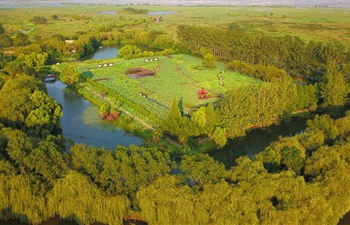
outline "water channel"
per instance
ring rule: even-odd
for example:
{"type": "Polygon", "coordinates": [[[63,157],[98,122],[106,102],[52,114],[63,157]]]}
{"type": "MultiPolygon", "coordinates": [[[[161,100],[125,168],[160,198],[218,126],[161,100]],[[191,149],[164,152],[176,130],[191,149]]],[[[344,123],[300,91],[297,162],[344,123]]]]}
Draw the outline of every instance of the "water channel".
{"type": "Polygon", "coordinates": [[[209,155],[213,157],[216,160],[225,164],[227,168],[231,167],[235,164],[235,160],[241,156],[246,155],[251,158],[256,154],[263,150],[273,141],[277,141],[279,136],[293,136],[304,131],[306,124],[307,118],[293,118],[290,122],[286,123],[282,123],[277,126],[272,126],[267,128],[263,130],[256,130],[250,131],[247,135],[243,137],[239,137],[229,141],[229,142],[226,146],[219,150],[210,152],[209,155]]]}
{"type": "MultiPolygon", "coordinates": [[[[130,144],[141,145],[142,141],[139,137],[135,137],[115,128],[108,124],[101,123],[99,119],[98,109],[77,94],[69,92],[65,92],[66,85],[59,81],[52,83],[48,83],[47,86],[49,95],[62,105],[63,115],[61,122],[64,136],[72,140],[76,143],[82,143],[99,147],[103,146],[107,149],[113,149],[118,145],[129,146],[130,144]]],[[[248,133],[245,137],[237,138],[231,141],[223,148],[209,153],[215,159],[223,163],[228,167],[234,165],[235,161],[239,156],[246,155],[251,157],[264,149],[270,142],[278,140],[278,136],[291,136],[301,132],[306,128],[306,118],[294,118],[288,123],[283,123],[278,126],[273,126],[263,130],[255,130],[248,133]]],[[[99,59],[115,57],[118,50],[117,46],[102,47],[94,54],[84,59],[99,59]]],[[[40,225],[74,225],[77,223],[64,221],[57,217],[46,221],[40,225]]],[[[339,225],[345,225],[350,224],[350,212],[339,222],[339,225]]],[[[0,224],[9,225],[19,224],[18,221],[5,222],[0,220],[0,224]]]]}

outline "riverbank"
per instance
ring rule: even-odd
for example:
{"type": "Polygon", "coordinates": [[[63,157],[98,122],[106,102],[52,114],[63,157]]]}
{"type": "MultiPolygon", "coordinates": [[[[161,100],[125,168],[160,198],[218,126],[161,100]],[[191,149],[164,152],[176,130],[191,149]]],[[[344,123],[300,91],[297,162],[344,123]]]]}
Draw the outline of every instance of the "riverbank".
{"type": "Polygon", "coordinates": [[[57,80],[55,83],[46,83],[48,94],[52,97],[59,103],[62,105],[63,116],[61,119],[62,132],[65,138],[75,143],[83,143],[87,145],[92,145],[98,147],[103,147],[107,149],[114,149],[119,145],[127,147],[131,145],[140,145],[144,142],[141,138],[124,131],[124,130],[110,123],[101,121],[98,109],[89,102],[73,91],[66,91],[67,85],[57,80]]]}

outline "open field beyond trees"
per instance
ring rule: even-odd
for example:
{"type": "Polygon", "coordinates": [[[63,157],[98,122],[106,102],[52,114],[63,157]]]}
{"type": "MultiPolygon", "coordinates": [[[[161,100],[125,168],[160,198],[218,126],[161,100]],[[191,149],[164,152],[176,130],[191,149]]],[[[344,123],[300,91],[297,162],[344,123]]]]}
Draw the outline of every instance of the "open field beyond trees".
{"type": "Polygon", "coordinates": [[[132,6],[133,8],[147,10],[148,13],[138,14],[131,14],[122,10],[130,6],[104,5],[62,5],[54,7],[37,7],[34,5],[28,5],[23,8],[6,8],[6,5],[1,5],[0,12],[0,21],[6,30],[15,32],[20,29],[28,34],[40,33],[43,37],[53,35],[59,30],[61,35],[72,36],[78,31],[83,32],[95,32],[102,29],[107,26],[114,24],[118,27],[125,28],[134,28],[149,29],[163,32],[171,37],[175,37],[175,32],[176,26],[180,24],[193,25],[203,25],[221,27],[235,27],[247,30],[252,33],[268,34],[274,36],[280,36],[287,35],[298,36],[305,40],[315,40],[339,42],[346,44],[350,43],[350,11],[348,8],[304,7],[264,7],[260,6],[252,7],[227,6],[223,7],[217,6],[204,7],[164,6],[132,6]],[[153,19],[158,15],[147,14],[150,12],[173,12],[172,14],[164,15],[162,23],[154,23],[153,19]],[[31,21],[34,16],[44,17],[48,20],[46,24],[35,24],[31,21]],[[114,12],[112,13],[104,13],[102,12],[114,12]]]}

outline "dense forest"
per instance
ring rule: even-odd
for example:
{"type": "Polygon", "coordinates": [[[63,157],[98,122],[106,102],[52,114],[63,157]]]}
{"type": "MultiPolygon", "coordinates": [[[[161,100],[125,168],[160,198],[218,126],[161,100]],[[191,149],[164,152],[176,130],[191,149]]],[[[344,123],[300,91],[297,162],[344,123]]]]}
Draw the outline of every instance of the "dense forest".
{"type": "MultiPolygon", "coordinates": [[[[50,37],[31,37],[20,31],[10,35],[0,25],[0,44],[2,48],[13,47],[14,55],[0,54],[0,127],[0,219],[19,219],[23,222],[36,224],[56,216],[83,224],[98,222],[109,224],[122,224],[123,220],[134,219],[153,224],[336,224],[343,215],[350,210],[350,154],[349,150],[350,128],[350,112],[341,113],[348,100],[350,65],[349,48],[340,44],[304,41],[297,37],[274,37],[252,34],[236,28],[219,28],[179,25],[175,41],[163,32],[151,30],[123,29],[123,25],[110,25],[92,35],[78,31],[69,38],[56,33],[50,37]],[[183,144],[196,137],[208,137],[219,147],[225,146],[227,139],[245,135],[246,130],[277,124],[300,109],[314,110],[318,109],[321,113],[308,121],[306,130],[301,134],[291,137],[281,137],[253,158],[243,156],[236,160],[235,165],[228,168],[204,153],[181,154],[181,162],[175,161],[168,149],[145,146],[118,147],[112,150],[79,144],[68,145],[61,134],[60,119],[62,115],[61,106],[48,95],[45,85],[41,80],[40,69],[47,64],[67,60],[74,61],[96,50],[103,41],[118,41],[128,39],[135,43],[150,44],[164,51],[195,55],[225,61],[227,70],[232,70],[261,79],[262,83],[251,87],[231,90],[218,102],[200,107],[189,115],[183,113],[180,100],[174,100],[168,116],[153,133],[153,137],[167,134],[183,144]],[[74,43],[66,42],[74,38],[74,43]]],[[[79,81],[79,74],[67,68],[61,79],[71,85],[79,81]]],[[[129,55],[143,56],[137,51],[130,51],[129,55]]],[[[45,20],[40,17],[34,17],[40,25],[45,20]]],[[[132,20],[136,24],[143,22],[132,20]]]]}

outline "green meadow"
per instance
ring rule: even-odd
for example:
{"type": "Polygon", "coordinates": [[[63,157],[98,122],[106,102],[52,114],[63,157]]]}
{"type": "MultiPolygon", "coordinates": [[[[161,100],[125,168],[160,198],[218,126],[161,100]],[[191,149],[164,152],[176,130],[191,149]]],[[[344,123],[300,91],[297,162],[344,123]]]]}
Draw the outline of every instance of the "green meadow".
{"type": "Polygon", "coordinates": [[[80,63],[77,68],[82,75],[93,80],[101,78],[109,78],[106,80],[94,81],[104,85],[109,89],[108,93],[113,92],[131,101],[144,108],[152,114],[164,120],[167,115],[170,107],[174,98],[178,100],[182,99],[183,103],[184,109],[188,111],[196,108],[209,102],[214,102],[224,95],[228,90],[261,82],[260,80],[239,74],[232,71],[225,71],[225,65],[222,63],[217,63],[216,68],[210,69],[203,67],[201,59],[192,56],[182,55],[175,55],[171,57],[161,56],[151,61],[149,57],[146,63],[144,58],[125,60],[116,59],[112,60],[89,61],[80,63]],[[126,75],[125,70],[132,68],[147,68],[155,71],[158,66],[159,70],[155,75],[137,78],[126,75]],[[207,92],[207,99],[198,99],[197,92],[204,88],[207,92]],[[147,96],[146,99],[141,93],[147,96]],[[223,86],[219,83],[223,81],[223,86]],[[218,79],[221,75],[222,80],[218,79]]]}

